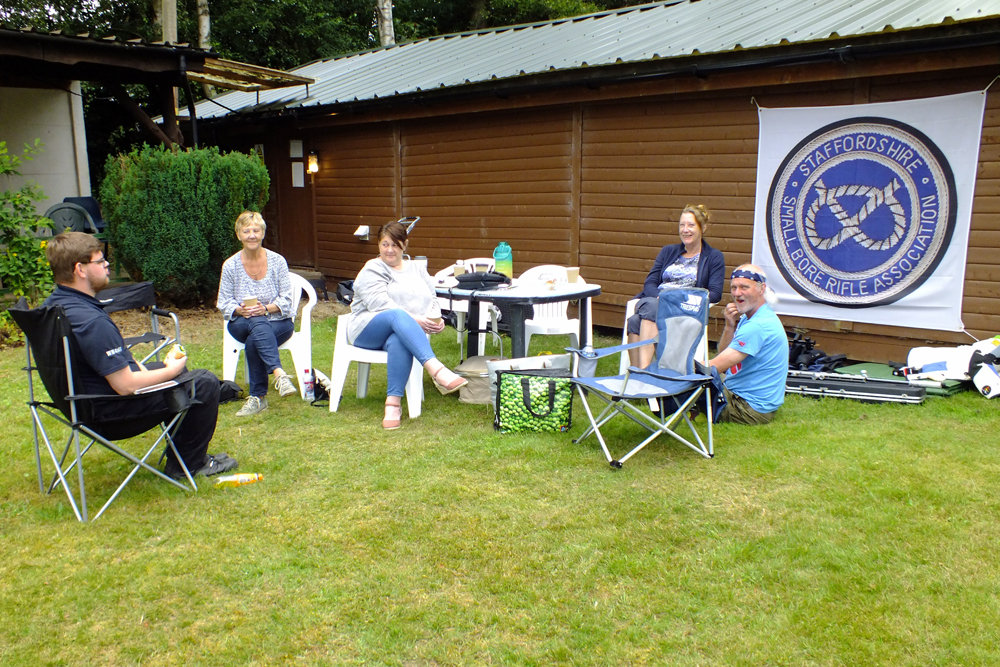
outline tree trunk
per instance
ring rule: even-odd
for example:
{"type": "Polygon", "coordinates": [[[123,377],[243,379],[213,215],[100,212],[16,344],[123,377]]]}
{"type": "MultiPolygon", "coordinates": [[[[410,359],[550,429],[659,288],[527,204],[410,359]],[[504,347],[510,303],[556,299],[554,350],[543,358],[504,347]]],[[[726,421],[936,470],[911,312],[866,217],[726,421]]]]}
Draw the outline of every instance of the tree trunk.
{"type": "Polygon", "coordinates": [[[377,19],[380,42],[381,46],[387,46],[395,43],[392,13],[392,0],[376,0],[377,19]]]}
{"type": "Polygon", "coordinates": [[[486,27],[486,19],[489,2],[489,0],[472,0],[471,4],[472,8],[471,25],[471,29],[476,30],[482,29],[486,27]]]}
{"type": "MultiPolygon", "coordinates": [[[[211,50],[211,42],[210,13],[208,0],[197,0],[199,43],[200,49],[211,50]]],[[[213,86],[203,82],[203,89],[205,96],[209,98],[214,97],[215,92],[213,86]]]]}
{"type": "Polygon", "coordinates": [[[164,42],[176,44],[177,40],[177,11],[176,0],[159,0],[160,12],[161,38],[164,42]]]}

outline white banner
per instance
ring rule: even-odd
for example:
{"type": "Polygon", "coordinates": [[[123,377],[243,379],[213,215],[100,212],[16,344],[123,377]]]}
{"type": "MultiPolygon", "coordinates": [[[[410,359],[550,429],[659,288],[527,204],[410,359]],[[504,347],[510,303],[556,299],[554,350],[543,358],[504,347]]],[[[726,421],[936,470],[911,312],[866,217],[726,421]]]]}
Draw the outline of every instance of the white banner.
{"type": "Polygon", "coordinates": [[[962,331],[961,308],[970,221],[986,93],[978,92],[909,101],[833,107],[759,109],[760,129],[752,258],[765,272],[780,301],[774,311],[786,315],[952,331],[962,331]]]}

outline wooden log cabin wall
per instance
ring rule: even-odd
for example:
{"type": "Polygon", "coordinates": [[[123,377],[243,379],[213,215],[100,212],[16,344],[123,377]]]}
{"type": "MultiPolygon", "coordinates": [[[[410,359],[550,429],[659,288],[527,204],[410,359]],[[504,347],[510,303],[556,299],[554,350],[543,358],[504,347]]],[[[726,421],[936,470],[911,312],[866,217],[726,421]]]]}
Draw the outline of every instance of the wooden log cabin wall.
{"type": "MultiPolygon", "coordinates": [[[[512,245],[516,274],[542,263],[580,266],[582,277],[603,287],[594,305],[595,324],[621,328],[625,302],[637,293],[659,248],[677,241],[678,212],[688,203],[704,203],[714,214],[706,239],[725,253],[727,270],[750,260],[759,126],[756,105],[771,107],[843,105],[910,99],[985,89],[1000,72],[1000,48],[983,47],[909,56],[888,56],[856,62],[741,69],[709,76],[678,76],[589,87],[579,85],[521,95],[426,100],[422,103],[387,102],[359,110],[289,123],[320,156],[321,169],[312,182],[316,268],[333,281],[354,276],[366,260],[378,254],[375,241],[361,242],[352,235],[358,225],[377,226],[408,214],[422,216],[411,240],[411,255],[427,255],[432,273],[459,258],[490,255],[499,241],[512,245]]],[[[987,100],[964,286],[963,319],[970,335],[980,339],[1000,332],[1000,302],[995,289],[1000,273],[1000,101],[992,90],[987,100]]],[[[784,316],[785,328],[805,331],[825,351],[873,361],[903,360],[911,347],[928,344],[965,344],[971,339],[965,334],[784,316]]],[[[712,309],[712,337],[718,336],[722,308],[728,301],[728,279],[723,303],[712,309]]]]}

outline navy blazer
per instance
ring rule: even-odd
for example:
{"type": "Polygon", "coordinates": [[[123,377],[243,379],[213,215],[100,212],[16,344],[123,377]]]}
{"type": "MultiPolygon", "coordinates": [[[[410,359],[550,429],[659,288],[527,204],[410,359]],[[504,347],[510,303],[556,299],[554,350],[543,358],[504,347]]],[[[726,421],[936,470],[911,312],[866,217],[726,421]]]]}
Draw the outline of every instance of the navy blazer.
{"type": "MultiPolygon", "coordinates": [[[[696,280],[696,287],[707,289],[710,295],[710,302],[714,304],[721,301],[725,275],[725,262],[723,253],[719,250],[713,248],[703,240],[699,259],[696,280]]],[[[635,298],[654,297],[659,296],[659,286],[662,281],[662,273],[664,269],[675,261],[683,254],[685,246],[681,243],[664,246],[658,254],[652,268],[646,278],[643,289],[635,298]]]]}

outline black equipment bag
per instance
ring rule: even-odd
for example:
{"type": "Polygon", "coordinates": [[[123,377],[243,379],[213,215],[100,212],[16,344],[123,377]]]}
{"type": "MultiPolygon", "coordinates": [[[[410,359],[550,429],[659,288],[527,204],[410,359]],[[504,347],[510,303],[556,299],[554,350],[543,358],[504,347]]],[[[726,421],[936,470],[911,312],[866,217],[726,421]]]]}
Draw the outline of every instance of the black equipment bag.
{"type": "Polygon", "coordinates": [[[348,280],[338,283],[336,294],[337,300],[344,305],[351,305],[353,300],[354,293],[353,288],[354,280],[348,280]]]}
{"type": "Polygon", "coordinates": [[[464,290],[475,290],[475,291],[496,289],[503,285],[507,285],[511,284],[511,279],[503,274],[492,272],[470,272],[455,277],[458,283],[457,288],[464,290]]]}
{"type": "Polygon", "coordinates": [[[244,391],[235,381],[220,380],[220,384],[219,403],[222,404],[235,401],[242,400],[244,396],[244,391]]]}

